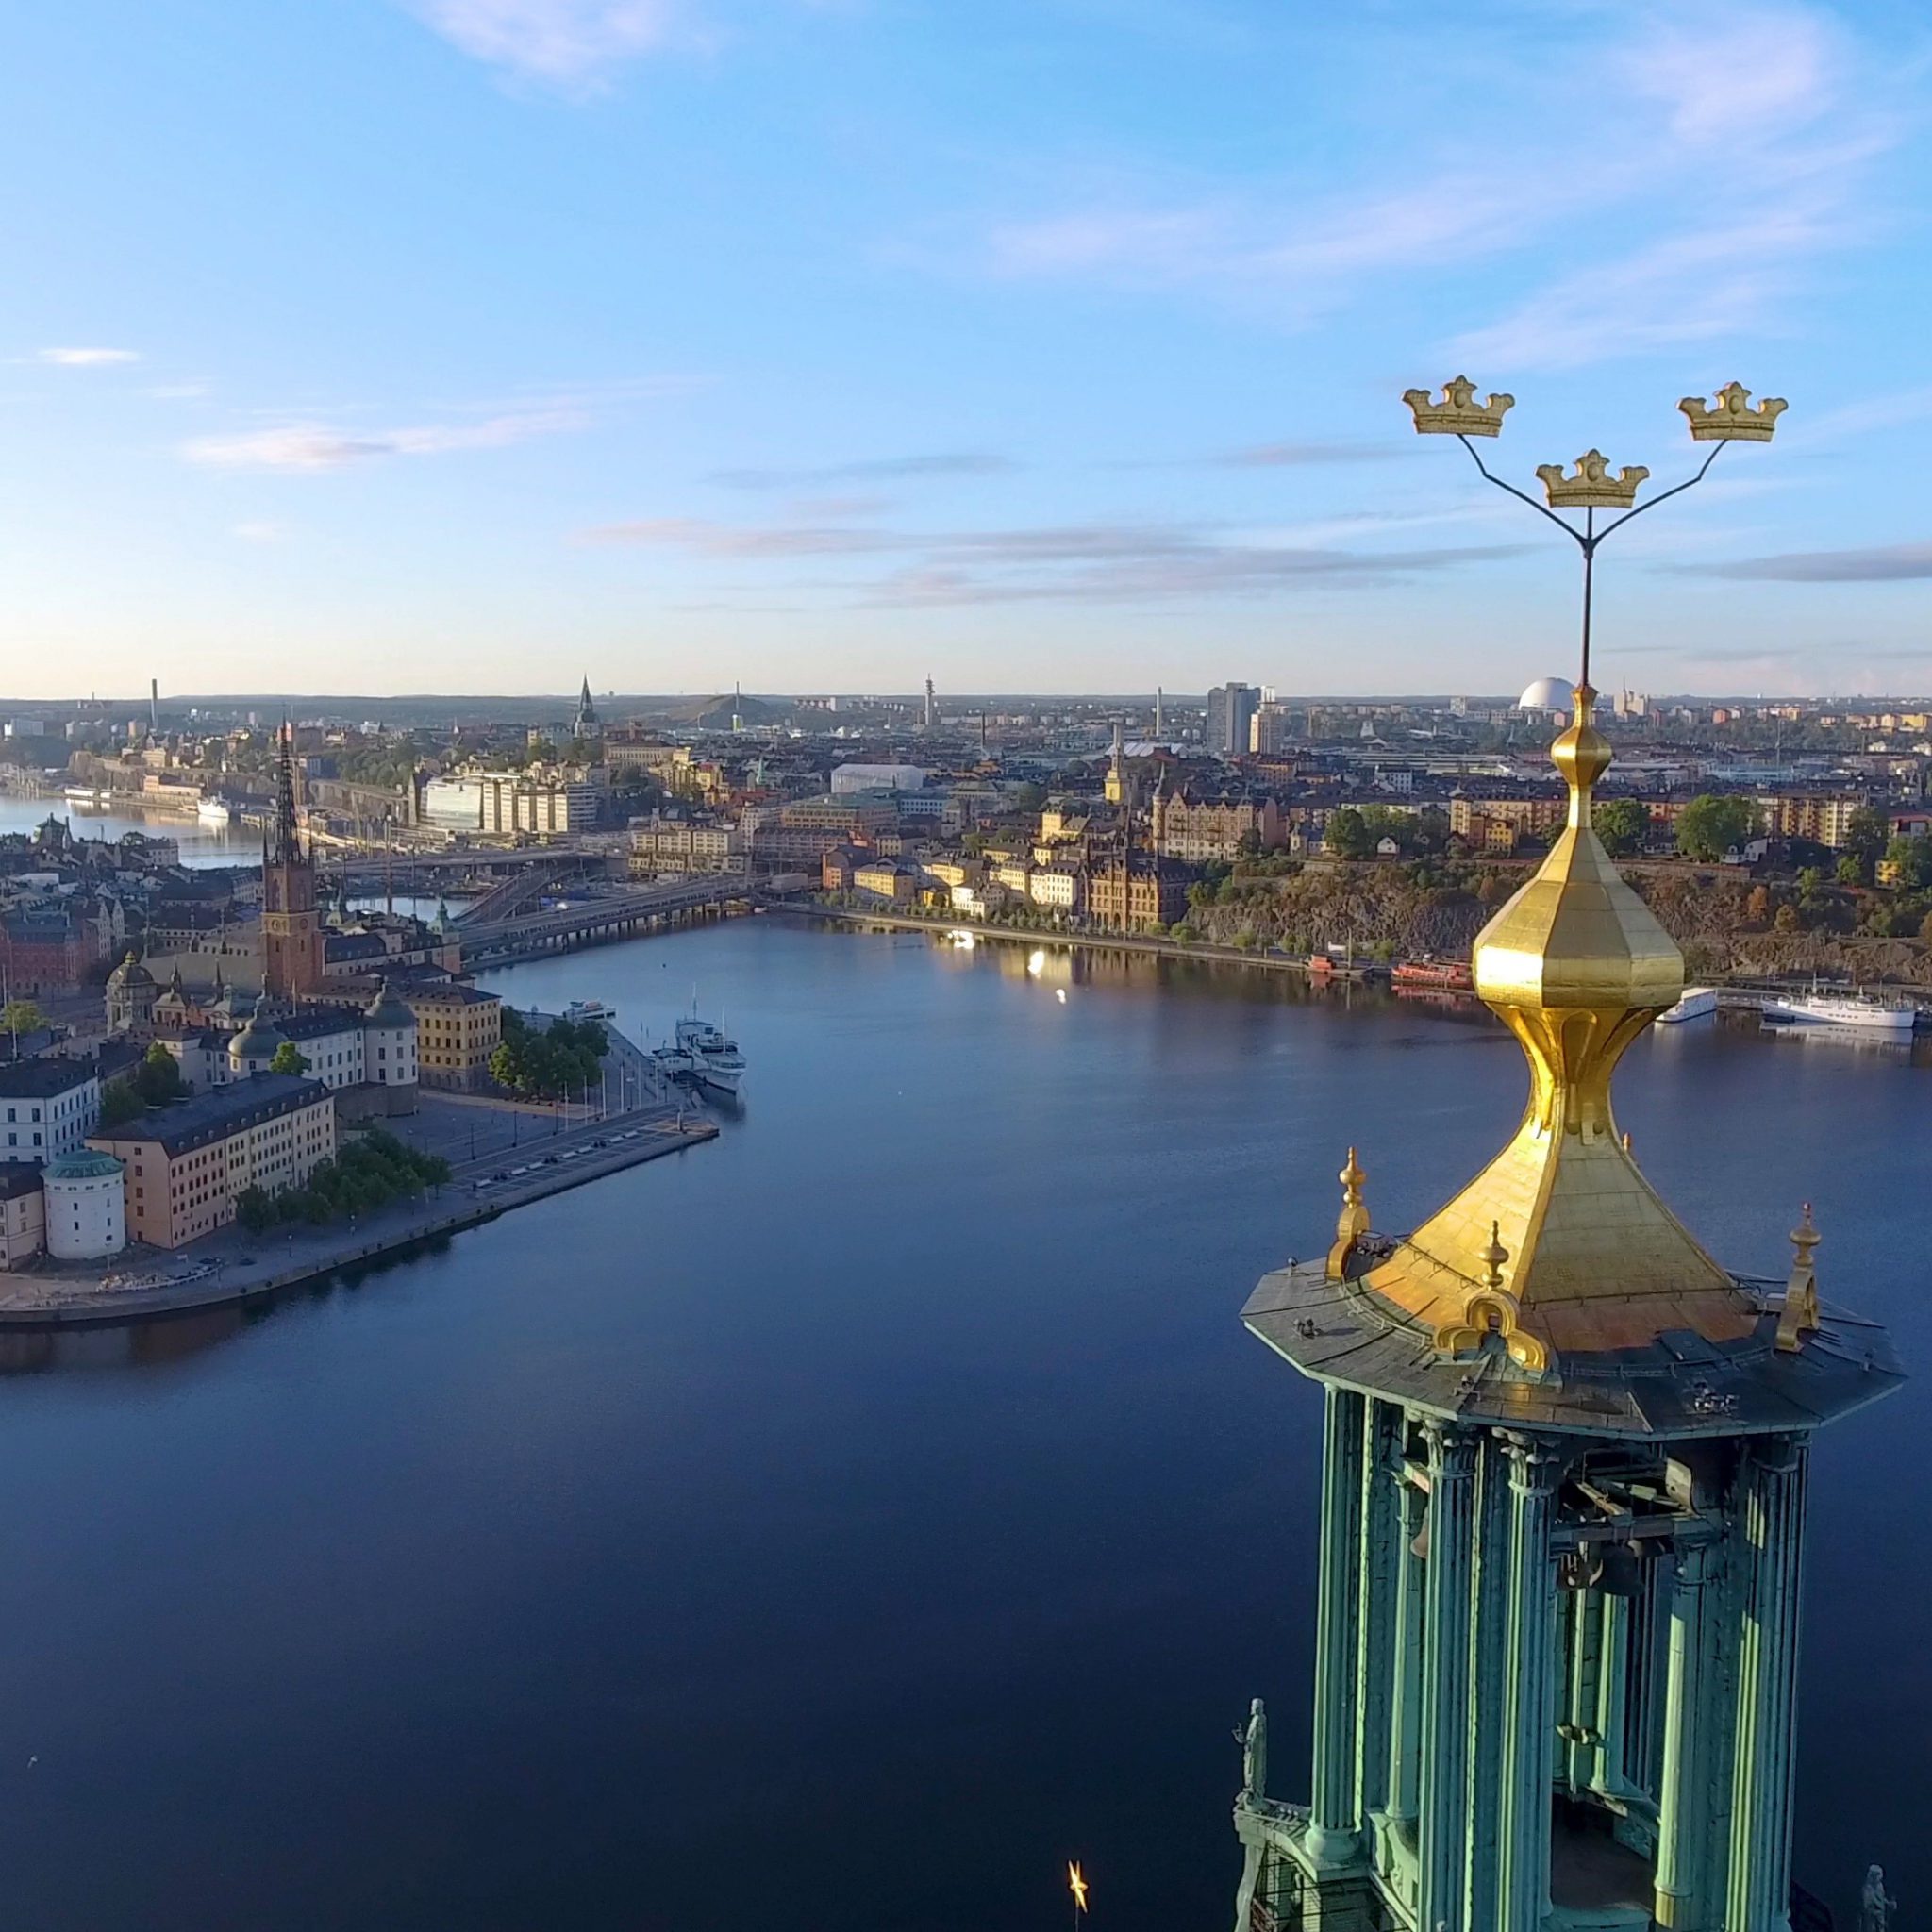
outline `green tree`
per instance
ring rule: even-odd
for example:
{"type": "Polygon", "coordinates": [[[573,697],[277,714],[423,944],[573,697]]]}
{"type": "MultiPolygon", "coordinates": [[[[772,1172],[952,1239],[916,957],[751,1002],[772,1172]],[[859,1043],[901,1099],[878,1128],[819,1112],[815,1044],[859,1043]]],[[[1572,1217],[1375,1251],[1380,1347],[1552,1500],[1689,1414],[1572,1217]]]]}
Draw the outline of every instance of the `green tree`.
{"type": "Polygon", "coordinates": [[[150,1107],[163,1106],[185,1097],[189,1091],[176,1059],[164,1044],[157,1041],[149,1048],[142,1060],[131,1075],[131,1085],[140,1101],[150,1107]]]}
{"type": "Polygon", "coordinates": [[[1834,875],[1839,884],[1849,887],[1860,887],[1868,882],[1868,869],[1865,861],[1854,852],[1847,851],[1839,858],[1834,870],[1834,875]]]}
{"type": "Polygon", "coordinates": [[[6,1031],[17,1045],[19,1035],[37,1032],[45,1022],[35,1001],[25,998],[8,1000],[0,1009],[0,1030],[6,1031]]]}
{"type": "Polygon", "coordinates": [[[276,1218],[275,1207],[270,1196],[258,1184],[251,1183],[236,1196],[236,1218],[249,1232],[259,1233],[273,1225],[276,1218]]]}
{"type": "Polygon", "coordinates": [[[1921,890],[1932,885],[1932,838],[1925,835],[1911,836],[1901,834],[1891,839],[1885,851],[1885,862],[1893,874],[1894,884],[1908,890],[1921,890]]]}
{"type": "Polygon", "coordinates": [[[1843,842],[1844,850],[1858,859],[1861,865],[1861,882],[1869,882],[1873,869],[1885,852],[1887,841],[1885,824],[1877,812],[1870,806],[1859,806],[1850,815],[1843,842]]]}
{"type": "Polygon", "coordinates": [[[310,1064],[293,1041],[285,1040],[276,1049],[269,1063],[269,1070],[272,1074],[301,1075],[308,1073],[310,1064]]]}
{"type": "Polygon", "coordinates": [[[1594,829],[1611,858],[1625,858],[1639,851],[1646,840],[1650,827],[1650,814],[1641,802],[1630,797],[1609,798],[1595,807],[1593,817],[1594,829]]]}
{"type": "Polygon", "coordinates": [[[1686,805],[1676,823],[1676,844],[1682,857],[1709,863],[1722,860],[1727,852],[1748,839],[1756,829],[1756,811],[1749,800],[1730,794],[1702,794],[1686,805]]]}
{"type": "Polygon", "coordinates": [[[1372,854],[1375,841],[1360,810],[1352,807],[1342,807],[1328,816],[1324,840],[1325,849],[1338,858],[1354,860],[1365,858],[1372,854]]]}
{"type": "Polygon", "coordinates": [[[102,1129],[109,1129],[134,1120],[145,1110],[144,1103],[135,1089],[130,1078],[122,1078],[108,1082],[103,1090],[100,1121],[102,1129]]]}

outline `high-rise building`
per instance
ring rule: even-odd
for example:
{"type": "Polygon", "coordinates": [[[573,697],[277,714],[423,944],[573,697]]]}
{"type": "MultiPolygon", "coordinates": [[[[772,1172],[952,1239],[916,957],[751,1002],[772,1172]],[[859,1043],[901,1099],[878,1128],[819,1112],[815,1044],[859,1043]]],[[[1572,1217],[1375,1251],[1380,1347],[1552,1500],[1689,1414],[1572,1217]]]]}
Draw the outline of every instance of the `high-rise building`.
{"type": "Polygon", "coordinates": [[[295,1001],[320,989],[324,975],[325,943],[312,855],[305,848],[300,835],[294,788],[292,728],[285,720],[277,738],[277,808],[274,831],[264,838],[262,919],[263,991],[276,999],[295,1001]]]}
{"type": "Polygon", "coordinates": [[[1209,751],[1224,758],[1245,756],[1251,750],[1252,725],[1261,699],[1258,689],[1235,682],[1210,689],[1207,708],[1207,746],[1209,751]]]}
{"type": "Polygon", "coordinates": [[[1512,1140],[1467,1188],[1404,1240],[1373,1234],[1354,1149],[1342,1169],[1343,1207],[1327,1256],[1266,1275],[1244,1310],[1248,1327],[1325,1392],[1311,1788],[1306,1811],[1269,1790],[1264,1709],[1254,1707],[1236,1825],[1246,1853],[1236,1922],[1253,1932],[1533,1932],[1554,1925],[1761,1932],[1830,1923],[1791,1881],[1799,1590],[1808,1456],[1816,1428],[1887,1393],[1900,1378],[1883,1329],[1819,1298],[1808,1208],[1796,1227],[1788,1281],[1737,1274],[1712,1259],[1641,1174],[1610,1111],[1610,1075],[1624,1049],[1682,992],[1683,957],[1610,863],[1591,826],[1591,790],[1611,758],[1585,689],[1552,754],[1570,790],[1568,824],[1534,876],[1491,920],[1474,945],[1474,989],[1518,1038],[1529,1060],[1531,1097],[1512,1140]]]}

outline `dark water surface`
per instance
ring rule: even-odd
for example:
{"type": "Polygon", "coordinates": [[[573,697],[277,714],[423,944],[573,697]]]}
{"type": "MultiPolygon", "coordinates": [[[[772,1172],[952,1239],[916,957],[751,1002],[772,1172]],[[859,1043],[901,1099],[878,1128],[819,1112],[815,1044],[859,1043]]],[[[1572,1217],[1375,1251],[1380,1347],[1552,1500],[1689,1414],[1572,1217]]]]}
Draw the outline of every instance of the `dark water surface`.
{"type": "MultiPolygon", "coordinates": [[[[527,1927],[950,1932],[1064,1926],[1063,1859],[1086,1861],[1098,1932],[1186,1932],[1226,1924],[1237,1864],[1226,1813],[1239,1772],[1230,1728],[1257,1691],[1276,1712],[1275,1789],[1301,1796],[1312,1633],[1317,1393],[1241,1330],[1236,1313],[1261,1271],[1326,1242],[1345,1144],[1359,1142],[1377,1226],[1409,1226],[1502,1141],[1522,1100],[1521,1059],[1496,1025],[1407,1006],[1345,1007],[1274,976],[1058,958],[1031,978],[1020,952],[797,929],[751,921],[513,970],[496,983],[525,1005],[601,994],[631,1031],[663,1030],[695,981],[750,1057],[746,1106],[718,1142],[523,1209],[430,1254],[252,1316],[6,1345],[0,1402],[0,1923],[36,1928],[527,1927]]],[[[1926,1629],[1928,1072],[1881,1057],[1697,1027],[1640,1045],[1620,1086],[1623,1121],[1667,1195],[1734,1266],[1783,1273],[1800,1200],[1816,1202],[1824,1291],[1890,1320],[1920,1381],[1824,1438],[1816,1463],[1800,1809],[1799,1875],[1844,1907],[1874,1857],[1913,1910],[1932,1903],[1921,1807],[1932,1705],[1926,1629]]]]}

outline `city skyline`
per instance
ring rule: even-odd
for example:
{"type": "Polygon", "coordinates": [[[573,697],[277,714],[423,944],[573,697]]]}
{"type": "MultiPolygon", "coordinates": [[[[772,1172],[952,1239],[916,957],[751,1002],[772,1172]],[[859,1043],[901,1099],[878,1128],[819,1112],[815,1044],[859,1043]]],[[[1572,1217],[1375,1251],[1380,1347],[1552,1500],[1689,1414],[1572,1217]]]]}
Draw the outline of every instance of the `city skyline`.
{"type": "Polygon", "coordinates": [[[933,6],[620,0],[361,0],[301,19],[201,12],[198,31],[123,6],[28,20],[0,94],[15,176],[39,184],[18,217],[4,363],[8,695],[43,702],[82,690],[246,691],[271,680],[323,695],[571,690],[874,691],[1205,689],[1231,675],[1290,691],[1511,691],[1570,665],[1574,565],[1524,514],[1414,441],[1398,394],[1457,372],[1519,397],[1494,459],[1517,480],[1593,444],[1668,485],[1691,467],[1676,398],[1735,378],[1792,402],[1776,446],[1606,556],[1597,683],[1690,694],[1907,692],[1932,685],[1917,591],[1932,555],[1903,472],[1932,401],[1908,325],[1925,274],[1911,208],[1926,160],[1909,93],[1928,43],[1907,9],[1888,6],[1480,7],[1443,27],[1407,5],[1333,29],[1241,5],[990,6],[966,23],[933,6]]]}

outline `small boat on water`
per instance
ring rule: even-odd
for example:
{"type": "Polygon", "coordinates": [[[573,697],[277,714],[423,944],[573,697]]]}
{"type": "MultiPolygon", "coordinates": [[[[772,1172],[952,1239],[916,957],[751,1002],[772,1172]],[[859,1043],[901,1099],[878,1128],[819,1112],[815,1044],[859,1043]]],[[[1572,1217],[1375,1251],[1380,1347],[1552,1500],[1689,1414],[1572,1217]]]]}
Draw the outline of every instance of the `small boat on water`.
{"type": "Polygon", "coordinates": [[[1919,1008],[1906,1000],[1874,998],[1851,992],[1814,992],[1769,998],[1760,1009],[1763,1019],[1775,1024],[1823,1024],[1907,1037],[1917,1025],[1919,1008]]]}
{"type": "Polygon", "coordinates": [[[945,935],[946,942],[953,948],[962,950],[971,950],[977,944],[976,936],[969,930],[961,928],[949,930],[945,935]]]}
{"type": "Polygon", "coordinates": [[[63,795],[70,803],[91,807],[100,807],[108,803],[108,794],[98,788],[81,785],[69,785],[64,788],[63,795]]]}
{"type": "Polygon", "coordinates": [[[680,1020],[675,1024],[674,1050],[687,1055],[695,1065],[697,1080],[703,1085],[728,1095],[739,1093],[747,1065],[736,1042],[728,1039],[717,1025],[693,1015],[680,1020]]]}
{"type": "Polygon", "coordinates": [[[1717,990],[1709,987],[1687,987],[1681,997],[1673,1007],[1657,1015],[1657,1024],[1676,1024],[1709,1016],[1718,1010],[1717,990]]]}
{"type": "Polygon", "coordinates": [[[1391,979],[1397,989],[1411,988],[1440,991],[1473,991],[1473,970],[1468,962],[1454,960],[1422,959],[1398,961],[1391,969],[1391,979]]]}
{"type": "Polygon", "coordinates": [[[598,999],[570,1002],[563,1017],[574,1023],[589,1021],[608,1022],[615,1020],[618,1011],[615,1008],[598,999]]]}

